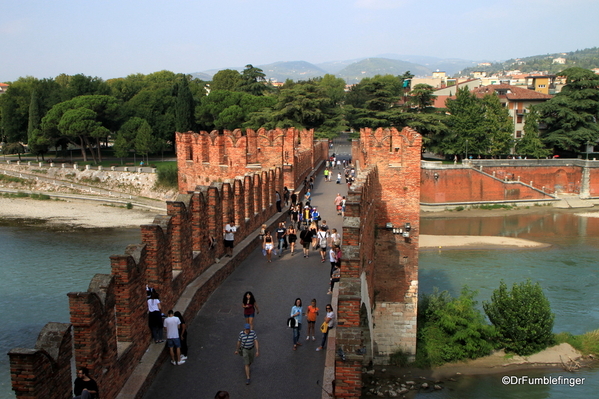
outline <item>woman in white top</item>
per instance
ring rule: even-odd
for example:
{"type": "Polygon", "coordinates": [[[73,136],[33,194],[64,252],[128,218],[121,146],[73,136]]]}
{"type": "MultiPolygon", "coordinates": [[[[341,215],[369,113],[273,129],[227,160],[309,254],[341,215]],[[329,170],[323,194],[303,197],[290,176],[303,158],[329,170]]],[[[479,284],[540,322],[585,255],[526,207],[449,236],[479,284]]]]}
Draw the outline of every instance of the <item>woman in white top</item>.
{"type": "Polygon", "coordinates": [[[316,349],[316,351],[320,351],[324,349],[326,347],[326,343],[328,335],[330,329],[334,327],[335,320],[336,316],[331,305],[332,304],[327,304],[326,307],[326,314],[324,322],[326,322],[328,326],[327,330],[323,335],[321,346],[316,349]]]}
{"type": "Polygon", "coordinates": [[[150,297],[147,301],[148,306],[149,318],[149,326],[151,330],[153,339],[154,339],[155,343],[160,343],[164,342],[163,337],[163,322],[162,317],[161,306],[158,294],[154,289],[152,289],[150,297]]]}

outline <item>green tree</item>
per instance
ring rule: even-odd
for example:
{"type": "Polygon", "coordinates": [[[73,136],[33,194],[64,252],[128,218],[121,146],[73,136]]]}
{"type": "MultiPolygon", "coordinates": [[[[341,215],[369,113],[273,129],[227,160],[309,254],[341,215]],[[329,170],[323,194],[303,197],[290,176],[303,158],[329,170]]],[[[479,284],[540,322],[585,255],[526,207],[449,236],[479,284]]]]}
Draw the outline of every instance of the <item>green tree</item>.
{"type": "Polygon", "coordinates": [[[194,117],[195,105],[193,96],[189,87],[188,75],[181,75],[174,86],[175,104],[174,110],[175,122],[175,130],[179,132],[185,132],[194,130],[195,126],[194,117]]]}
{"type": "Polygon", "coordinates": [[[513,141],[513,123],[507,108],[502,105],[497,94],[487,95],[482,99],[485,112],[484,116],[485,120],[485,129],[487,133],[488,148],[486,152],[491,155],[497,156],[509,153],[511,145],[513,141]]]}
{"type": "Polygon", "coordinates": [[[447,134],[439,140],[441,153],[455,155],[466,154],[482,154],[486,153],[489,147],[489,143],[487,135],[485,119],[485,107],[479,99],[465,87],[458,89],[455,99],[448,99],[445,106],[450,114],[448,121],[448,127],[447,134]]]}
{"type": "Polygon", "coordinates": [[[523,356],[530,355],[546,348],[554,343],[553,329],[554,315],[551,311],[549,302],[543,293],[542,289],[538,283],[534,284],[529,280],[524,283],[515,283],[509,291],[504,281],[502,280],[498,289],[494,291],[490,302],[484,301],[483,306],[485,313],[498,332],[503,347],[507,350],[523,356]]]}
{"type": "Polygon", "coordinates": [[[210,90],[220,90],[235,91],[239,86],[241,82],[241,75],[238,71],[229,69],[219,71],[214,75],[210,84],[210,90]]]}
{"type": "Polygon", "coordinates": [[[150,126],[147,121],[143,121],[139,127],[135,139],[135,149],[137,153],[143,157],[145,156],[148,161],[148,155],[154,151],[156,147],[155,139],[152,134],[152,130],[150,126]]]}
{"type": "Polygon", "coordinates": [[[273,106],[276,101],[275,97],[265,96],[255,96],[247,93],[217,90],[218,91],[211,91],[209,95],[202,98],[196,110],[196,118],[201,130],[210,131],[216,129],[226,129],[231,130],[244,127],[255,128],[263,127],[250,124],[248,121],[252,119],[251,114],[269,109],[273,106]]]}
{"type": "Polygon", "coordinates": [[[407,98],[407,105],[415,108],[419,112],[423,112],[428,108],[433,106],[436,95],[434,95],[434,89],[432,86],[425,84],[416,84],[412,89],[409,94],[407,98]]]}
{"type": "Polygon", "coordinates": [[[572,151],[579,151],[588,142],[596,142],[599,138],[599,126],[597,122],[599,115],[599,76],[589,70],[577,67],[566,68],[560,75],[567,76],[567,83],[555,97],[538,106],[540,121],[546,124],[547,128],[542,132],[541,137],[544,143],[557,149],[572,151]]]}
{"type": "Polygon", "coordinates": [[[430,295],[424,295],[418,304],[418,346],[417,361],[424,366],[438,365],[449,362],[488,355],[494,348],[492,341],[497,335],[493,327],[486,323],[482,314],[476,307],[476,303],[474,299],[476,292],[464,287],[458,298],[452,298],[446,290],[440,293],[436,290],[430,295]]]}
{"type": "Polygon", "coordinates": [[[528,157],[533,157],[538,159],[547,157],[551,154],[551,150],[547,149],[540,139],[538,126],[539,116],[535,108],[532,108],[526,117],[524,128],[524,135],[516,143],[516,153],[528,157]]]}
{"type": "Polygon", "coordinates": [[[245,68],[241,75],[241,79],[238,86],[238,90],[254,95],[258,96],[263,94],[267,89],[265,75],[261,69],[248,64],[245,68]]]}

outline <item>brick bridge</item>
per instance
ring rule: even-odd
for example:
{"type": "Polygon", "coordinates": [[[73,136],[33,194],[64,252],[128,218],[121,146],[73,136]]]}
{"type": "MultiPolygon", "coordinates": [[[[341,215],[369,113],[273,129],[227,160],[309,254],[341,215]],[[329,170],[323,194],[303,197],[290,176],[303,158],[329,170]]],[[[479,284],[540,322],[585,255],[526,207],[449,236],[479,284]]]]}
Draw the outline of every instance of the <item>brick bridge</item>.
{"type": "MultiPolygon", "coordinates": [[[[140,398],[155,374],[157,367],[165,358],[165,353],[152,344],[147,330],[145,285],[153,286],[159,291],[163,302],[176,304],[188,321],[193,319],[207,298],[256,246],[252,235],[263,222],[276,223],[275,191],[303,190],[303,179],[320,168],[328,155],[328,141],[314,140],[312,131],[262,129],[257,131],[194,132],[177,133],[180,194],[176,200],[167,202],[167,214],[156,217],[153,223],[141,226],[142,243],[127,246],[124,254],[111,256],[112,273],[94,275],[87,291],[68,293],[72,323],[48,323],[42,330],[34,348],[15,348],[9,352],[13,388],[18,398],[70,398],[72,386],[71,360],[74,356],[76,367],[86,366],[103,389],[102,398],[133,397],[132,388],[140,398]],[[230,260],[217,262],[225,254],[221,238],[223,224],[232,216],[240,227],[235,239],[247,243],[230,260]]],[[[343,228],[345,258],[342,265],[342,281],[337,290],[338,329],[332,343],[345,356],[332,359],[334,374],[328,380],[330,390],[335,379],[335,397],[360,397],[362,365],[371,360],[382,364],[392,352],[400,349],[414,355],[416,342],[416,322],[421,136],[412,130],[363,129],[360,140],[353,140],[352,156],[359,172],[357,180],[348,194],[347,210],[343,228]]]]}

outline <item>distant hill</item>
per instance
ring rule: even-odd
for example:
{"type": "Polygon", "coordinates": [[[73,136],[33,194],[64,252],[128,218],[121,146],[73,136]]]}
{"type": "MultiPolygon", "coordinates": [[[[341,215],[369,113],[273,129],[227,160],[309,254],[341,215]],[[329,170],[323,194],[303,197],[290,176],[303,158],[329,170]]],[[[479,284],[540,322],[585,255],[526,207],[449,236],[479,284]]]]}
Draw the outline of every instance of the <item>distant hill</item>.
{"type": "Polygon", "coordinates": [[[574,66],[590,69],[595,68],[599,68],[599,47],[568,52],[539,55],[507,60],[503,62],[497,62],[485,67],[477,66],[467,68],[462,71],[463,76],[475,71],[483,71],[489,74],[501,73],[505,71],[514,70],[519,70],[524,73],[543,71],[554,74],[558,73],[567,68],[574,66]],[[561,58],[565,59],[565,64],[554,63],[553,60],[557,58],[561,58]]]}
{"type": "Polygon", "coordinates": [[[433,71],[443,71],[450,75],[456,74],[466,68],[476,66],[477,62],[471,60],[467,60],[454,58],[444,59],[436,57],[412,55],[384,54],[376,56],[379,58],[385,58],[409,62],[421,65],[426,67],[433,71]]]}
{"type": "Polygon", "coordinates": [[[408,62],[383,58],[368,58],[361,61],[350,64],[337,73],[337,76],[342,78],[349,84],[358,83],[365,77],[372,77],[376,75],[384,75],[388,74],[395,75],[401,75],[408,71],[415,75],[427,76],[432,74],[432,70],[424,66],[408,62]]]}
{"type": "Polygon", "coordinates": [[[257,66],[262,69],[268,79],[274,79],[280,82],[285,82],[286,79],[299,80],[305,80],[316,77],[323,76],[329,72],[313,64],[303,61],[293,61],[289,62],[278,62],[270,64],[257,66]]]}

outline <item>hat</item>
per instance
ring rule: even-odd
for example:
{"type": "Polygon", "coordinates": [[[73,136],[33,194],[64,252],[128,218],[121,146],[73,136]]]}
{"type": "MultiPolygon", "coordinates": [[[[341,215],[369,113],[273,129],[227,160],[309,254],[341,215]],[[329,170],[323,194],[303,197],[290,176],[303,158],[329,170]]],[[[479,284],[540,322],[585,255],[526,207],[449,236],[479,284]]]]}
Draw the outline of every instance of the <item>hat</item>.
{"type": "Polygon", "coordinates": [[[249,323],[247,323],[244,325],[244,329],[251,329],[251,327],[249,323]]]}

